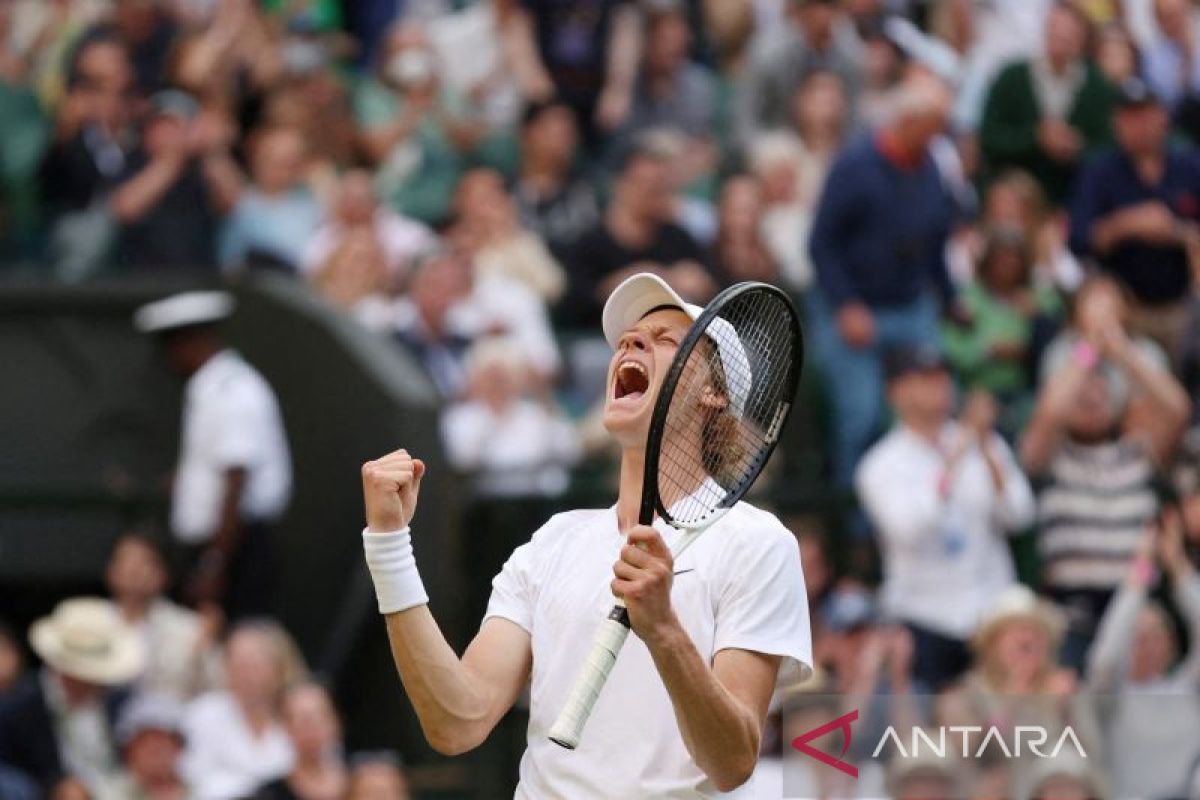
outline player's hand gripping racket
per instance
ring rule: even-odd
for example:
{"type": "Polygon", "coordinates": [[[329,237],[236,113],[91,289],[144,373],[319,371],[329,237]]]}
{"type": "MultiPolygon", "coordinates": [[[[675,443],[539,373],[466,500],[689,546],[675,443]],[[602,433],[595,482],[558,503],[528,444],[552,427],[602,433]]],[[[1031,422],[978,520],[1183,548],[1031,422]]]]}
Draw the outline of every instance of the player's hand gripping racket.
{"type": "MultiPolygon", "coordinates": [[[[671,554],[676,558],[743,497],[765,465],[778,440],[792,406],[803,361],[803,341],[799,321],[790,299],[780,289],[764,284],[747,282],[730,287],[713,300],[690,328],[668,370],[654,408],[648,435],[639,522],[649,526],[656,513],[682,533],[671,554]]],[[[593,647],[548,738],[567,749],[575,749],[585,724],[631,628],[626,608],[619,601],[598,630],[593,647]]]]}

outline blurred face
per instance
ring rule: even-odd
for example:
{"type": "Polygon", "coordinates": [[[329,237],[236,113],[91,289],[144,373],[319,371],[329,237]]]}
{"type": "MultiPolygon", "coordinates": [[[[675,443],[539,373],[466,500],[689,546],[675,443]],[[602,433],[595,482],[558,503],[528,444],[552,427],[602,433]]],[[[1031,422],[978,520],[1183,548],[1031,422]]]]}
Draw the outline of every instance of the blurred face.
{"type": "Polygon", "coordinates": [[[647,65],[652,72],[664,73],[673,71],[686,61],[691,42],[691,34],[685,17],[678,13],[667,13],[657,17],[650,33],[647,51],[647,65]]]}
{"type": "Polygon", "coordinates": [[[674,356],[691,325],[691,319],[682,310],[664,309],[651,313],[636,323],[621,337],[610,364],[607,383],[608,389],[603,418],[604,427],[625,447],[644,447],[655,400],[674,356]]]}
{"type": "Polygon", "coordinates": [[[578,144],[578,133],[574,115],[567,106],[554,106],[545,110],[535,119],[527,125],[524,135],[525,149],[537,158],[565,169],[572,164],[578,144]]]}
{"type": "Polygon", "coordinates": [[[410,796],[406,780],[401,772],[393,766],[387,764],[379,763],[361,765],[354,770],[348,800],[408,800],[410,796]]]}
{"type": "Polygon", "coordinates": [[[144,604],[161,595],[166,588],[167,576],[165,567],[158,555],[148,544],[134,537],[126,537],[118,543],[110,559],[106,573],[108,588],[113,597],[119,601],[129,601],[139,604],[144,604]]]}
{"type": "Polygon", "coordinates": [[[1045,50],[1047,59],[1054,65],[1060,68],[1079,59],[1083,56],[1086,43],[1086,30],[1082,21],[1074,13],[1055,6],[1047,16],[1045,27],[1045,50]]]}
{"type": "Polygon", "coordinates": [[[617,199],[624,208],[636,218],[646,222],[657,223],[670,219],[674,191],[674,187],[669,164],[661,160],[646,158],[638,158],[627,166],[620,180],[617,199]]]}
{"type": "Polygon", "coordinates": [[[817,73],[806,80],[801,86],[796,96],[795,114],[797,125],[802,135],[815,131],[828,132],[841,130],[844,126],[847,110],[845,91],[841,79],[831,73],[817,73]]]}
{"type": "Polygon", "coordinates": [[[418,273],[411,288],[411,296],[426,324],[437,334],[443,329],[446,314],[453,304],[466,294],[469,281],[468,268],[463,259],[452,256],[437,260],[424,266],[418,273]]]}
{"type": "Polygon", "coordinates": [[[1110,436],[1117,421],[1105,378],[1100,373],[1093,373],[1086,378],[1069,411],[1066,421],[1067,432],[1074,438],[1082,442],[1101,442],[1110,436]]]}
{"type": "Polygon", "coordinates": [[[1174,634],[1160,609],[1148,607],[1142,610],[1137,622],[1131,657],[1131,674],[1134,680],[1145,681],[1163,676],[1172,664],[1175,656],[1174,634]]]}
{"type": "Polygon", "coordinates": [[[394,31],[387,39],[385,45],[386,55],[383,61],[383,72],[385,80],[393,86],[405,90],[431,89],[437,85],[437,63],[427,36],[419,27],[405,25],[394,31]]]}
{"type": "Polygon", "coordinates": [[[1138,66],[1136,53],[1130,40],[1123,32],[1115,28],[1109,28],[1102,36],[1096,50],[1096,61],[1101,70],[1112,83],[1119,84],[1135,74],[1138,66]]]}
{"type": "Polygon", "coordinates": [[[1014,246],[997,246],[991,252],[982,272],[982,278],[989,287],[998,291],[1006,291],[1025,285],[1028,272],[1023,251],[1019,248],[1014,246]]]}
{"type": "Polygon", "coordinates": [[[188,123],[176,115],[157,115],[146,121],[143,131],[143,141],[147,152],[153,156],[171,150],[187,135],[188,123]]]}
{"type": "Polygon", "coordinates": [[[254,150],[251,169],[255,182],[260,189],[268,193],[286,192],[301,181],[305,164],[306,150],[303,139],[298,132],[288,129],[280,129],[265,134],[259,141],[254,150]]]}
{"type": "Polygon", "coordinates": [[[515,213],[511,199],[499,173],[489,169],[479,169],[468,173],[462,180],[457,191],[457,208],[462,217],[468,220],[488,221],[502,223],[515,213]]]}
{"type": "Polygon", "coordinates": [[[336,712],[328,695],[320,686],[304,685],[290,692],[285,700],[284,719],[290,738],[297,753],[302,759],[315,760],[322,758],[337,746],[340,735],[340,726],[336,712]]]}
{"type": "Polygon", "coordinates": [[[1180,34],[1189,28],[1190,24],[1188,17],[1189,11],[1187,0],[1155,0],[1154,5],[1155,20],[1160,31],[1167,35],[1180,34]]]}
{"type": "Polygon", "coordinates": [[[956,793],[954,785],[945,778],[939,775],[931,774],[927,775],[918,775],[907,778],[897,787],[896,796],[897,800],[948,800],[955,797],[956,793]]]}
{"type": "Polygon", "coordinates": [[[836,4],[832,2],[807,2],[799,10],[799,19],[806,36],[812,41],[823,41],[830,37],[837,17],[837,11],[836,4]]]}
{"type": "Polygon", "coordinates": [[[339,220],[343,225],[352,226],[366,225],[372,222],[377,206],[377,197],[369,173],[361,170],[356,170],[347,174],[342,180],[339,186],[336,207],[339,220]]]}
{"type": "Polygon", "coordinates": [[[125,748],[124,759],[126,768],[141,787],[147,787],[173,783],[178,780],[177,764],[183,748],[179,739],[173,732],[156,730],[146,730],[137,734],[125,748]]]}
{"type": "Polygon", "coordinates": [[[229,640],[226,650],[226,667],[229,690],[245,705],[272,704],[283,686],[283,668],[271,638],[263,632],[251,629],[244,629],[235,632],[229,640]]]}
{"type": "Polygon", "coordinates": [[[949,418],[954,403],[954,387],[948,372],[944,369],[937,368],[928,370],[913,371],[894,379],[889,389],[889,395],[900,419],[909,423],[928,425],[941,423],[949,418]]]}
{"type": "Polygon", "coordinates": [[[1170,123],[1169,115],[1163,107],[1155,103],[1138,106],[1119,108],[1113,116],[1113,125],[1116,138],[1121,147],[1130,154],[1136,156],[1152,155],[1163,152],[1169,131],[1170,123]]]}
{"type": "Polygon", "coordinates": [[[88,100],[90,121],[113,127],[126,118],[128,101],[133,88],[133,70],[125,49],[117,43],[100,41],[90,45],[80,54],[78,66],[81,80],[76,91],[88,100]]]}
{"type": "Polygon", "coordinates": [[[990,187],[986,195],[984,216],[989,223],[1026,228],[1030,221],[1030,214],[1020,193],[1012,186],[1003,182],[997,182],[990,187]]]}
{"type": "Polygon", "coordinates": [[[722,191],[720,210],[721,225],[726,231],[748,233],[757,231],[762,213],[762,193],[757,182],[753,178],[741,177],[727,181],[722,191]]]}
{"type": "Polygon", "coordinates": [[[0,633],[0,694],[17,682],[23,670],[23,656],[15,641],[0,633]]]}
{"type": "Polygon", "coordinates": [[[994,646],[996,657],[1005,670],[1012,675],[1027,678],[1035,675],[1051,662],[1050,638],[1042,626],[1031,620],[1018,619],[1007,622],[995,635],[994,646]]]}
{"type": "Polygon", "coordinates": [[[1095,795],[1087,783],[1071,776],[1053,776],[1041,783],[1035,796],[1036,800],[1091,800],[1095,795]]]}

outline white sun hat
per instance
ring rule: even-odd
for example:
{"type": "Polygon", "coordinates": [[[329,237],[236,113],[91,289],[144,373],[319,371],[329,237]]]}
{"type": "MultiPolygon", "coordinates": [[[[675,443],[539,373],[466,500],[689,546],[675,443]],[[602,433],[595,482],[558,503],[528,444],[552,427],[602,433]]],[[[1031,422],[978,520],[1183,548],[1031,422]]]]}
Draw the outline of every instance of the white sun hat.
{"type": "Polygon", "coordinates": [[[232,314],[235,305],[233,297],[227,292],[218,290],[198,290],[179,293],[145,305],[136,311],[133,318],[135,328],[142,333],[156,333],[190,326],[215,323],[227,318],[232,314]]]}
{"type": "MultiPolygon", "coordinates": [[[[653,273],[643,272],[629,277],[614,289],[605,304],[602,316],[602,327],[606,340],[616,349],[622,334],[654,309],[664,306],[679,308],[694,321],[700,317],[705,308],[684,301],[663,279],[653,273]]],[[[706,334],[716,344],[726,379],[730,403],[739,415],[743,414],[753,380],[753,374],[745,348],[732,325],[718,316],[709,325],[706,334]]]]}
{"type": "Polygon", "coordinates": [[[95,685],[110,686],[127,683],[138,677],[144,668],[145,656],[142,641],[135,630],[122,619],[115,604],[103,599],[86,597],[66,600],[58,604],[52,614],[34,623],[28,636],[34,651],[53,669],[69,677],[95,685]]]}

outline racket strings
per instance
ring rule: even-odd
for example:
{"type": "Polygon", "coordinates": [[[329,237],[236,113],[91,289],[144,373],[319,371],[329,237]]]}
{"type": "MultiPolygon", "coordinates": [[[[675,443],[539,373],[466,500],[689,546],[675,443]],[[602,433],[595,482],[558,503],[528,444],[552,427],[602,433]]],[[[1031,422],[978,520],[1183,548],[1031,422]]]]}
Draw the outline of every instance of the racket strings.
{"type": "Polygon", "coordinates": [[[760,470],[778,435],[778,420],[785,414],[794,382],[792,374],[798,359],[795,315],[786,299],[773,291],[748,291],[731,299],[708,323],[682,370],[668,411],[659,457],[658,477],[660,498],[675,524],[694,525],[739,498],[760,470]]]}

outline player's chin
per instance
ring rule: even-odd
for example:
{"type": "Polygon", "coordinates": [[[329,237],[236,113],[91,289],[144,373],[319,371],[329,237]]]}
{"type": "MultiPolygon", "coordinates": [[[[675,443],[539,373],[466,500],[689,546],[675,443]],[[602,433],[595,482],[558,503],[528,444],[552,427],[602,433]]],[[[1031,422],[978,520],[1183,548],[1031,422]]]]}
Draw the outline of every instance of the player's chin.
{"type": "Polygon", "coordinates": [[[609,433],[619,438],[623,435],[632,435],[637,436],[644,440],[648,427],[651,411],[651,405],[645,397],[633,402],[629,398],[608,399],[605,406],[602,418],[603,425],[609,433]]]}

